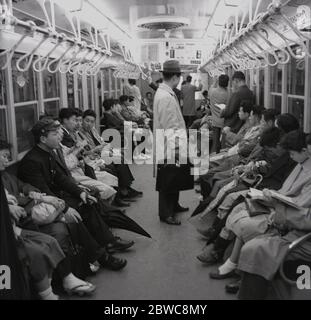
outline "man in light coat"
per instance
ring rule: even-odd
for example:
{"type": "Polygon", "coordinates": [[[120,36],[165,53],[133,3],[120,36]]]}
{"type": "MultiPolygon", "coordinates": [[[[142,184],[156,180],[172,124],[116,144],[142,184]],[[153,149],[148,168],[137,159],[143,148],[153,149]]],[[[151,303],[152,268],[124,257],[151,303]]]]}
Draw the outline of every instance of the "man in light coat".
{"type": "Polygon", "coordinates": [[[179,194],[181,190],[193,189],[193,178],[190,174],[190,167],[187,166],[188,150],[187,132],[185,124],[176,95],[173,90],[180,83],[181,71],[180,66],[178,61],[171,60],[164,63],[163,68],[163,75],[164,81],[159,87],[155,95],[154,104],[154,141],[156,160],[158,165],[157,178],[157,190],[159,193],[159,214],[161,221],[173,225],[180,225],[180,223],[175,217],[176,212],[180,212],[187,211],[187,208],[183,208],[178,204],[179,194]]]}

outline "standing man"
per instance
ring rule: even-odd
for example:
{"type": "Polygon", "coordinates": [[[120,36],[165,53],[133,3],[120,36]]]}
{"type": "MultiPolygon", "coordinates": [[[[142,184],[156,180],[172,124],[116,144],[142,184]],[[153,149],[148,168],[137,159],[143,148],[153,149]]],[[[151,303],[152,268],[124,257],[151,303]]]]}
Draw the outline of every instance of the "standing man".
{"type": "Polygon", "coordinates": [[[243,123],[239,118],[238,114],[240,109],[241,102],[244,100],[254,102],[254,97],[253,93],[246,84],[246,79],[244,73],[240,71],[234,73],[232,80],[232,85],[234,93],[232,95],[226,107],[222,112],[221,117],[224,118],[224,127],[231,127],[231,132],[236,133],[239,131],[243,124],[243,123]]]}
{"type": "Polygon", "coordinates": [[[154,136],[157,137],[161,136],[162,140],[156,138],[154,145],[156,148],[156,159],[158,164],[156,190],[159,192],[159,215],[161,221],[171,225],[181,225],[174,215],[178,212],[184,212],[189,210],[186,208],[182,208],[179,204],[179,192],[183,190],[188,190],[193,188],[193,178],[190,173],[190,166],[183,163],[187,163],[187,147],[188,145],[186,128],[177,97],[173,90],[179,84],[181,75],[181,70],[179,62],[174,60],[169,60],[164,63],[163,68],[163,76],[164,82],[161,84],[156,92],[154,102],[154,136]]]}
{"type": "Polygon", "coordinates": [[[124,85],[124,95],[131,96],[134,98],[134,106],[139,112],[141,109],[142,98],[141,93],[139,88],[136,84],[136,80],[134,79],[128,79],[128,83],[124,85]]]}
{"type": "Polygon", "coordinates": [[[218,80],[218,84],[216,88],[211,88],[209,93],[210,103],[210,107],[212,116],[213,138],[213,143],[211,152],[219,153],[221,148],[221,132],[224,126],[224,119],[220,117],[221,111],[217,105],[227,105],[229,97],[228,87],[229,81],[229,77],[225,74],[220,76],[218,80]]]}
{"type": "Polygon", "coordinates": [[[196,117],[195,95],[196,92],[201,91],[202,91],[203,87],[202,83],[197,87],[191,84],[192,80],[192,76],[188,76],[187,79],[186,84],[182,86],[181,90],[181,94],[183,101],[183,112],[184,118],[186,122],[187,127],[190,127],[196,117]]]}

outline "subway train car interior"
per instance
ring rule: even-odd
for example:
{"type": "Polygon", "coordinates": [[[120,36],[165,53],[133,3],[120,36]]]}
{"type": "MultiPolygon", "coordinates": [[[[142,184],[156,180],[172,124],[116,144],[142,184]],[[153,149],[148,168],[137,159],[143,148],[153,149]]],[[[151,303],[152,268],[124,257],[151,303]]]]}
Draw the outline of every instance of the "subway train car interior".
{"type": "Polygon", "coordinates": [[[311,300],[311,0],[0,0],[0,300],[33,300],[180,301],[235,300],[311,300]]]}

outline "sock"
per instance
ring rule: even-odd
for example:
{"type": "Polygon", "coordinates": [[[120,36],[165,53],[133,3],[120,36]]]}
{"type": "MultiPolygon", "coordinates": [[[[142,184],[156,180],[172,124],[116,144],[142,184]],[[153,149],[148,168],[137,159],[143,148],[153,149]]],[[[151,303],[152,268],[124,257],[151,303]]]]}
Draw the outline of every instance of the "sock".
{"type": "Polygon", "coordinates": [[[53,293],[52,289],[50,286],[48,289],[42,292],[40,292],[38,293],[41,299],[43,300],[47,300],[52,301],[59,300],[59,297],[53,293]]]}
{"type": "Polygon", "coordinates": [[[86,282],[76,277],[71,273],[66,277],[63,280],[63,285],[64,289],[69,289],[69,290],[81,285],[86,285],[86,282]]]}
{"type": "Polygon", "coordinates": [[[229,257],[229,259],[223,264],[223,265],[219,267],[219,272],[222,276],[223,275],[230,273],[230,272],[235,270],[237,268],[237,264],[232,262],[229,257]]]}

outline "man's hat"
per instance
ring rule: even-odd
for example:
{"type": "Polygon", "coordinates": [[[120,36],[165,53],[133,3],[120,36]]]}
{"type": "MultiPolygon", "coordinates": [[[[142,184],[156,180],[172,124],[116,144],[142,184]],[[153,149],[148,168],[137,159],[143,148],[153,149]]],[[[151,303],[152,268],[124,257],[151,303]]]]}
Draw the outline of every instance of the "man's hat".
{"type": "Polygon", "coordinates": [[[46,118],[45,119],[39,120],[34,126],[31,131],[32,132],[34,136],[42,135],[47,133],[51,131],[55,131],[60,128],[60,123],[52,119],[46,118]]]}
{"type": "Polygon", "coordinates": [[[165,62],[164,61],[163,68],[162,72],[167,73],[182,73],[179,61],[175,60],[169,60],[165,62]]]}

